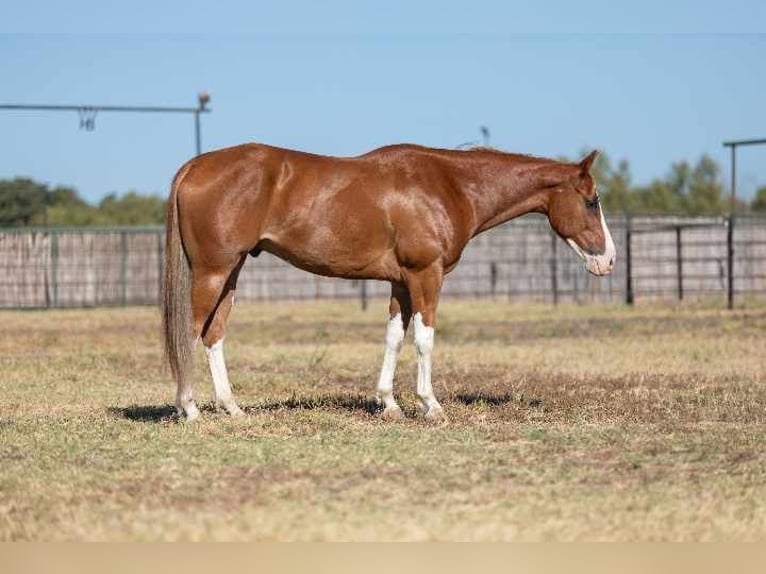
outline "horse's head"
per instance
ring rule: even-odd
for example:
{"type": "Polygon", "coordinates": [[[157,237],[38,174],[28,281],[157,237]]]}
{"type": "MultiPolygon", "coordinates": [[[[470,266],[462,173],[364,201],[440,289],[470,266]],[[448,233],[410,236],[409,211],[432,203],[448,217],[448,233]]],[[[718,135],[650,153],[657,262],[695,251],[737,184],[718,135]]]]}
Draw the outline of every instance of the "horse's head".
{"type": "Polygon", "coordinates": [[[594,150],[578,164],[568,177],[551,186],[548,201],[547,213],[551,226],[559,236],[563,238],[584,261],[586,270],[596,275],[608,275],[613,269],[616,253],[615,246],[603,215],[594,178],[589,171],[599,152],[594,150]]]}

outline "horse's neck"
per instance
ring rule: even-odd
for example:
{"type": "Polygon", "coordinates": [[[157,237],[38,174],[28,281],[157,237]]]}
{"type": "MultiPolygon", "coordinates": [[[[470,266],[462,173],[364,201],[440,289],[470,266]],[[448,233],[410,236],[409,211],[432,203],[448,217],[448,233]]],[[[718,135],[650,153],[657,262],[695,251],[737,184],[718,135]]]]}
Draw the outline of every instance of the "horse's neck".
{"type": "Polygon", "coordinates": [[[547,206],[546,202],[547,198],[546,187],[549,183],[545,178],[546,172],[561,168],[562,164],[543,159],[488,151],[489,152],[473,152],[476,156],[467,156],[459,172],[459,184],[472,206],[475,218],[475,235],[515,218],[530,212],[544,212],[547,206]]]}

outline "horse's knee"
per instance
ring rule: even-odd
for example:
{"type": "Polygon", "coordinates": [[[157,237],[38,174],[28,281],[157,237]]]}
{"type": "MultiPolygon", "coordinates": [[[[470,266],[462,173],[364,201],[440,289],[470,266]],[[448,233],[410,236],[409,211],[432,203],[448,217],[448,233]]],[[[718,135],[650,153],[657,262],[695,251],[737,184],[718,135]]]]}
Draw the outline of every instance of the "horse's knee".
{"type": "Polygon", "coordinates": [[[420,313],[416,313],[413,319],[414,333],[414,343],[418,354],[422,356],[429,355],[432,353],[434,346],[434,328],[424,324],[422,316],[420,313]]]}
{"type": "Polygon", "coordinates": [[[386,346],[388,350],[394,351],[398,351],[405,336],[405,334],[402,317],[399,312],[389,319],[386,332],[386,346]]]}

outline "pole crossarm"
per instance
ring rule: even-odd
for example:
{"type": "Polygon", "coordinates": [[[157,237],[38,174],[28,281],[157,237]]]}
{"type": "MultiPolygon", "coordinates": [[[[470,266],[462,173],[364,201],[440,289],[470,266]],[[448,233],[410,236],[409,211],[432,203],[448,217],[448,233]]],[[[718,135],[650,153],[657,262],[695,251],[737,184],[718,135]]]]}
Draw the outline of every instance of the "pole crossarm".
{"type": "Polygon", "coordinates": [[[766,144],[766,139],[748,139],[744,140],[732,140],[723,142],[723,146],[728,147],[744,146],[753,145],[762,145],[766,144]]]}
{"type": "Polygon", "coordinates": [[[124,106],[102,105],[52,105],[8,104],[0,104],[0,109],[13,110],[65,111],[79,111],[83,109],[94,110],[100,112],[104,111],[119,112],[145,112],[168,113],[204,113],[212,111],[209,107],[168,107],[146,106],[124,106]]]}
{"type": "Polygon", "coordinates": [[[102,112],[135,113],[181,113],[194,115],[195,145],[197,155],[201,155],[201,136],[200,113],[208,113],[212,111],[207,105],[210,100],[210,95],[205,91],[198,93],[198,105],[194,107],[150,106],[93,105],[30,104],[8,103],[0,103],[0,111],[35,111],[58,112],[78,112],[80,116],[80,128],[89,131],[95,130],[95,120],[96,114],[102,112]]]}

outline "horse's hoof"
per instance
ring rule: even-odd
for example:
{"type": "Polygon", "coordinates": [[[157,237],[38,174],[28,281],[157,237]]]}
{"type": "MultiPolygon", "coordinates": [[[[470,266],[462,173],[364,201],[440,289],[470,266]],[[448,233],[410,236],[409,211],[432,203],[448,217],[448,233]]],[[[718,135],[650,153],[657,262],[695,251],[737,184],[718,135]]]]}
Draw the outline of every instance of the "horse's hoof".
{"type": "Polygon", "coordinates": [[[196,406],[192,404],[192,405],[184,409],[186,422],[193,422],[199,418],[200,412],[196,406]]]}
{"type": "Polygon", "coordinates": [[[396,421],[403,420],[404,416],[402,411],[400,407],[396,406],[394,407],[389,407],[385,408],[381,414],[381,419],[388,421],[396,421]]]}
{"type": "Polygon", "coordinates": [[[233,403],[225,408],[229,415],[233,418],[240,418],[245,416],[245,412],[237,405],[233,403]]]}
{"type": "Polygon", "coordinates": [[[216,402],[214,406],[216,413],[227,414],[233,418],[243,417],[245,414],[239,406],[233,401],[229,403],[220,402],[216,402]]]}
{"type": "Polygon", "coordinates": [[[425,414],[424,418],[428,421],[433,423],[440,424],[447,424],[449,421],[446,415],[443,410],[441,406],[432,406],[425,414]]]}

